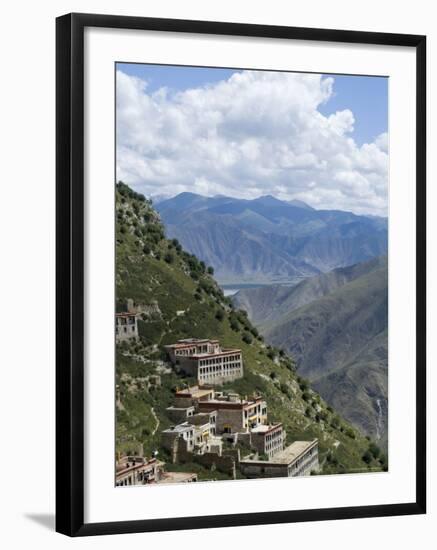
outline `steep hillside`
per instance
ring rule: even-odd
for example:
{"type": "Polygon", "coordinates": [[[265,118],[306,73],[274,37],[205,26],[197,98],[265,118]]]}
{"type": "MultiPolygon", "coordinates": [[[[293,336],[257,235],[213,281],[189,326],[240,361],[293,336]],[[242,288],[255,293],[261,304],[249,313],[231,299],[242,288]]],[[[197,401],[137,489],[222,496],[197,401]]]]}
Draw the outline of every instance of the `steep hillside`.
{"type": "Polygon", "coordinates": [[[304,278],[339,267],[361,262],[386,253],[387,245],[386,219],[354,215],[349,212],[316,210],[299,201],[286,202],[267,195],[250,201],[226,197],[204,197],[190,193],[183,193],[158,204],[158,209],[166,226],[169,236],[178,238],[185,248],[215,268],[216,276],[221,283],[250,282],[297,282],[304,278]]]}
{"type": "Polygon", "coordinates": [[[333,292],[344,285],[376,269],[387,265],[387,257],[383,256],[365,262],[342,268],[338,268],[332,271],[314,277],[310,277],[293,286],[275,285],[244,289],[236,293],[232,299],[235,306],[248,312],[249,317],[259,328],[268,327],[277,321],[280,322],[284,316],[299,308],[333,292]]]}
{"type": "Polygon", "coordinates": [[[363,432],[370,435],[386,451],[388,444],[388,381],[387,358],[387,332],[386,330],[371,339],[367,345],[352,359],[339,368],[331,371],[327,374],[314,379],[312,385],[335,409],[339,411],[354,425],[360,427],[363,432]]]}
{"type": "MultiPolygon", "coordinates": [[[[244,313],[234,309],[229,299],[225,298],[212,276],[213,270],[182,249],[178,241],[166,239],[158,216],[148,201],[121,183],[116,188],[116,205],[117,213],[116,236],[117,242],[116,277],[117,307],[120,311],[128,298],[147,307],[139,324],[140,342],[117,345],[116,381],[117,387],[117,422],[116,449],[121,452],[136,452],[141,446],[147,454],[156,449],[162,454],[160,447],[160,431],[172,424],[164,409],[172,402],[174,389],[191,381],[176,375],[167,360],[162,346],[183,337],[218,337],[224,346],[242,348],[245,368],[244,378],[226,386],[244,395],[261,392],[268,403],[269,418],[273,421],[282,421],[287,432],[287,440],[320,438],[320,459],[324,474],[387,468],[386,457],[379,454],[366,438],[338,415],[308,385],[306,381],[296,375],[293,362],[286,354],[264,344],[263,339],[244,313]]],[[[199,479],[217,478],[218,474],[200,470],[199,479]]]]}
{"type": "Polygon", "coordinates": [[[387,302],[388,298],[387,275],[387,258],[381,258],[365,264],[334,272],[302,283],[291,289],[261,289],[242,291],[240,297],[234,298],[241,307],[245,307],[269,343],[283,348],[295,358],[299,374],[309,378],[314,388],[347,419],[371,436],[386,444],[387,416],[387,370],[388,352],[387,329],[387,302]],[[273,305],[274,313],[263,317],[268,301],[273,305]]]}

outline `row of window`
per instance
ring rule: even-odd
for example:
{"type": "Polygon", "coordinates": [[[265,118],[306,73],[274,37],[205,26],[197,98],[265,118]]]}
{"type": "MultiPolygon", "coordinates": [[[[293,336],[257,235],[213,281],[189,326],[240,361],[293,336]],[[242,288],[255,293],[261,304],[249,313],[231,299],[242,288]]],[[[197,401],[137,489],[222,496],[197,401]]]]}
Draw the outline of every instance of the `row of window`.
{"type": "Polygon", "coordinates": [[[233,369],[235,370],[225,372],[223,371],[215,373],[199,373],[198,378],[199,380],[204,382],[207,381],[211,381],[211,382],[217,379],[224,378],[229,378],[239,373],[241,371],[238,369],[233,369]]]}
{"type": "Polygon", "coordinates": [[[266,435],[266,441],[268,441],[277,440],[275,441],[281,440],[282,442],[282,430],[279,430],[275,431],[266,435]]]}
{"type": "Polygon", "coordinates": [[[293,475],[296,476],[296,475],[309,473],[313,470],[316,470],[318,467],[318,462],[314,459],[310,460],[312,461],[308,461],[297,469],[293,469],[293,475]]]}
{"type": "Polygon", "coordinates": [[[267,443],[265,447],[267,453],[268,452],[274,450],[281,449],[282,451],[283,445],[282,440],[277,440],[279,441],[274,441],[270,443],[267,443]]]}
{"type": "Polygon", "coordinates": [[[196,353],[196,348],[190,348],[188,349],[176,349],[175,351],[175,355],[180,356],[188,356],[192,355],[196,353]]]}
{"type": "MultiPolygon", "coordinates": [[[[128,333],[128,328],[127,326],[119,327],[117,325],[116,329],[116,333],[119,334],[120,332],[124,333],[128,333]],[[119,330],[122,329],[123,329],[123,331],[119,330]]],[[[132,326],[130,332],[136,332],[136,326],[132,326]]]]}
{"type": "MultiPolygon", "coordinates": [[[[244,414],[245,418],[249,417],[247,416],[252,416],[256,414],[258,414],[258,416],[261,412],[261,405],[258,404],[251,407],[247,407],[249,408],[245,409],[244,414]]],[[[266,414],[266,409],[263,409],[263,413],[261,414],[266,414]]]]}
{"type": "Polygon", "coordinates": [[[117,324],[119,325],[123,325],[130,324],[128,325],[136,324],[136,320],[134,317],[130,318],[123,318],[117,317],[116,320],[117,324]]]}
{"type": "Polygon", "coordinates": [[[294,473],[303,471],[304,470],[308,469],[310,465],[312,466],[316,466],[317,462],[317,457],[313,454],[314,449],[310,449],[312,450],[306,455],[300,459],[294,464],[292,468],[294,473]]]}
{"type": "Polygon", "coordinates": [[[216,365],[220,365],[220,364],[237,362],[241,365],[241,356],[239,353],[238,355],[234,355],[215,357],[204,359],[199,360],[199,366],[216,365]]]}
{"type": "MultiPolygon", "coordinates": [[[[137,482],[144,483],[148,483],[152,478],[153,480],[155,475],[153,471],[149,471],[145,472],[139,472],[136,477],[137,482]]],[[[116,486],[125,486],[134,484],[134,478],[131,474],[130,476],[116,482],[116,486]]]]}
{"type": "Polygon", "coordinates": [[[241,364],[239,363],[231,363],[229,364],[223,365],[203,366],[199,367],[199,373],[208,373],[222,371],[222,370],[227,371],[235,369],[236,370],[240,370],[241,368],[241,364]]]}

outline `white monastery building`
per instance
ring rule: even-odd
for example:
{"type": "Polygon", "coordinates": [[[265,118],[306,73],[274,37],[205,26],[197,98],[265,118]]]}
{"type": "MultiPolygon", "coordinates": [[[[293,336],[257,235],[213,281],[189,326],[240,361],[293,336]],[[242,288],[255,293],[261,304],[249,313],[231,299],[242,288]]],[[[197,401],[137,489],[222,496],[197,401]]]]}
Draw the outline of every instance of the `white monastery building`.
{"type": "Polygon", "coordinates": [[[231,349],[221,348],[218,340],[202,339],[191,338],[180,340],[174,344],[164,346],[173,364],[186,374],[197,378],[199,385],[210,384],[217,385],[243,377],[243,364],[242,353],[240,349],[231,349]]]}

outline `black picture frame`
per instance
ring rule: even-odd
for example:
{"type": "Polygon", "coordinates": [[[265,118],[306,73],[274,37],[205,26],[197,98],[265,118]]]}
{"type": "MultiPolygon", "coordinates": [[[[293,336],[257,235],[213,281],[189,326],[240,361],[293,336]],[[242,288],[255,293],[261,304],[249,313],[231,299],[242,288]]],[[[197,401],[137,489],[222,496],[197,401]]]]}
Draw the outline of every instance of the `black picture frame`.
{"type": "Polygon", "coordinates": [[[267,524],[419,514],[426,513],[426,379],[425,375],[426,353],[426,170],[426,36],[275,26],[73,13],[56,19],[56,155],[57,207],[56,268],[57,281],[56,303],[56,531],[71,536],[77,536],[267,524]],[[100,523],[84,523],[84,225],[84,31],[85,27],[166,31],[171,32],[303,40],[400,46],[415,49],[417,65],[416,82],[416,187],[417,206],[416,323],[417,328],[416,377],[416,500],[406,503],[320,509],[233,514],[213,516],[181,517],[100,523]]]}

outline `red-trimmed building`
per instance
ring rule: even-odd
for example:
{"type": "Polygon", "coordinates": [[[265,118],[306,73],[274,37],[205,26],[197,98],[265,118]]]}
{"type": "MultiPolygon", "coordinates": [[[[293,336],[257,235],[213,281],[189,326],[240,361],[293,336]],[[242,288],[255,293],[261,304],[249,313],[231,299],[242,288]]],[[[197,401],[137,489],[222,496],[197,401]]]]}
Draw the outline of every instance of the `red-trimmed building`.
{"type": "Polygon", "coordinates": [[[161,477],[163,469],[163,463],[154,458],[147,459],[147,458],[136,456],[125,456],[116,462],[116,486],[145,485],[143,484],[155,483],[159,481],[161,477]]]}
{"type": "Polygon", "coordinates": [[[296,477],[310,475],[319,471],[318,450],[318,439],[314,439],[310,441],[296,441],[281,451],[275,454],[270,460],[250,459],[242,459],[239,464],[241,472],[247,477],[252,478],[266,477],[270,478],[275,477],[296,477]]]}
{"type": "Polygon", "coordinates": [[[261,424],[251,430],[251,445],[262,455],[266,455],[270,460],[278,453],[284,450],[284,444],[286,435],[281,423],[267,425],[265,424],[261,424]]]}
{"type": "Polygon", "coordinates": [[[189,338],[189,339],[179,340],[177,343],[165,346],[165,348],[173,364],[187,375],[195,377],[198,381],[199,385],[209,384],[216,385],[235,380],[243,377],[243,363],[242,354],[240,349],[229,349],[221,348],[218,340],[202,339],[189,338]]]}
{"type": "Polygon", "coordinates": [[[203,413],[208,412],[217,411],[216,418],[216,425],[217,433],[221,434],[224,433],[249,432],[258,426],[267,423],[267,405],[265,401],[262,397],[255,397],[249,400],[240,398],[237,394],[228,394],[230,395],[217,396],[213,399],[198,402],[198,410],[203,413]]]}

